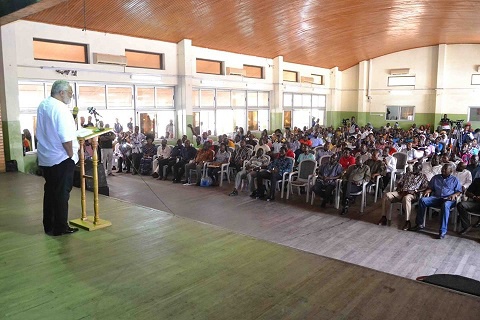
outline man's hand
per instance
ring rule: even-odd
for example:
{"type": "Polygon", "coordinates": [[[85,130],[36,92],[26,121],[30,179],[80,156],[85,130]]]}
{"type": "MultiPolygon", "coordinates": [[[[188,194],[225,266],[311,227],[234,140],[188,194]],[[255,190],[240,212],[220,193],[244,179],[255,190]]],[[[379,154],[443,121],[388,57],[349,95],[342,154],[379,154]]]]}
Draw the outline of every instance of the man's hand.
{"type": "Polygon", "coordinates": [[[457,197],[457,194],[453,194],[449,196],[448,195],[447,200],[453,201],[456,201],[457,197]]]}
{"type": "Polygon", "coordinates": [[[424,192],[424,196],[429,196],[432,191],[433,190],[428,189],[424,192]]]}

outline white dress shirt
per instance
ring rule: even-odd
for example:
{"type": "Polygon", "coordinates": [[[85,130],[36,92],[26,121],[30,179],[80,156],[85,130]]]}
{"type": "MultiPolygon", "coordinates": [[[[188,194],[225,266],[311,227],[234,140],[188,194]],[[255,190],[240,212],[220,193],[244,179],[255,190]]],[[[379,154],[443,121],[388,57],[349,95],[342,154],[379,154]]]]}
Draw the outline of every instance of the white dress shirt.
{"type": "Polygon", "coordinates": [[[60,163],[69,158],[67,152],[63,146],[63,143],[72,141],[73,154],[72,159],[76,164],[78,161],[78,153],[79,145],[77,140],[76,127],[73,117],[66,104],[52,97],[49,97],[41,102],[37,110],[37,136],[38,142],[37,155],[40,166],[50,167],[60,163]]]}

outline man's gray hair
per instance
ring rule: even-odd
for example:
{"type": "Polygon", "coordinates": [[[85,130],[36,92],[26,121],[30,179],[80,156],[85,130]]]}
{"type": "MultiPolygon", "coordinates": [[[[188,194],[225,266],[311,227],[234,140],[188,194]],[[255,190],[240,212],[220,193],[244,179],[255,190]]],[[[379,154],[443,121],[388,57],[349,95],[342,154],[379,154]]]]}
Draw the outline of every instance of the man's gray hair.
{"type": "Polygon", "coordinates": [[[60,93],[60,91],[66,91],[69,89],[70,85],[68,81],[64,80],[58,80],[53,83],[51,91],[51,97],[60,93]]]}

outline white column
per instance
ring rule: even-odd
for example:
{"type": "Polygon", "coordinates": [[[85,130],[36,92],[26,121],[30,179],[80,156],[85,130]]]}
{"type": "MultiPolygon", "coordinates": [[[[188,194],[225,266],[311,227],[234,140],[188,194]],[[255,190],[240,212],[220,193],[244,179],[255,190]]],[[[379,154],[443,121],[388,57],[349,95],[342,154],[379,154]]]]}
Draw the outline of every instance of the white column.
{"type": "Polygon", "coordinates": [[[193,56],[192,41],[188,39],[184,39],[178,43],[178,84],[175,91],[175,105],[177,113],[177,126],[178,130],[177,135],[179,137],[190,132],[187,128],[187,124],[193,124],[193,110],[192,87],[192,79],[195,61],[195,57],[193,56]]]}

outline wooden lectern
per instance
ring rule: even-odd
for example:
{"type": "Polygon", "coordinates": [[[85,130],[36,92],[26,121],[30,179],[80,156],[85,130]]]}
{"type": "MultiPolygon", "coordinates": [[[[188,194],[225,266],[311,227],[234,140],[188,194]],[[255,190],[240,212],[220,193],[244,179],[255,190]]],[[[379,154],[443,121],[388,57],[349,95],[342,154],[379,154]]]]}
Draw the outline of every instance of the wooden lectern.
{"type": "Polygon", "coordinates": [[[79,158],[80,170],[81,204],[82,211],[80,219],[70,220],[70,224],[86,230],[91,231],[111,226],[111,222],[100,219],[99,214],[98,182],[98,156],[97,152],[98,144],[98,137],[103,134],[114,131],[110,129],[99,129],[95,127],[86,127],[88,128],[83,128],[77,131],[77,136],[80,146],[80,154],[79,158]],[[93,176],[85,176],[85,157],[84,148],[85,140],[87,140],[92,138],[93,160],[93,176]],[[86,190],[85,179],[93,179],[94,207],[94,216],[92,217],[87,216],[86,209],[86,190]]]}

